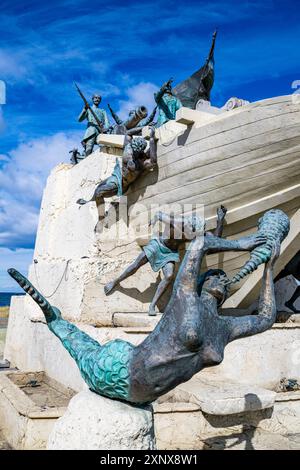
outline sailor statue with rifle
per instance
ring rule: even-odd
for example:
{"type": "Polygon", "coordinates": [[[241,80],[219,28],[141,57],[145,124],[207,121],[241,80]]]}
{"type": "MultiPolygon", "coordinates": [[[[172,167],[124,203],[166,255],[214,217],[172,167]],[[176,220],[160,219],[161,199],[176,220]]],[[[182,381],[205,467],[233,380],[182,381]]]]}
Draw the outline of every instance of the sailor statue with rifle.
{"type": "Polygon", "coordinates": [[[100,108],[99,107],[101,100],[101,96],[98,94],[94,94],[92,98],[93,104],[91,107],[77,85],[75,84],[76,87],[85,104],[84,108],[78,117],[78,121],[81,122],[86,119],[88,122],[87,127],[82,143],[85,149],[85,156],[89,155],[93,152],[93,148],[96,142],[97,136],[101,133],[105,133],[109,127],[110,124],[105,110],[100,108]]]}

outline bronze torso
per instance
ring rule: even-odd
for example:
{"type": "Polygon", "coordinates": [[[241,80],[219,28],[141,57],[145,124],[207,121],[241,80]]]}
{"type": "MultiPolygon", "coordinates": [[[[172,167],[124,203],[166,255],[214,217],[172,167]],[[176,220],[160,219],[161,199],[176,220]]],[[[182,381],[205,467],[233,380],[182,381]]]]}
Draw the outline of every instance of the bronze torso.
{"type": "Polygon", "coordinates": [[[161,320],[155,329],[142,344],[136,347],[133,353],[131,364],[132,375],[130,393],[132,401],[139,402],[142,396],[149,401],[153,401],[179,384],[188,380],[196,373],[207,367],[218,364],[222,361],[225,347],[228,342],[229,332],[226,328],[226,320],[218,315],[213,301],[205,294],[200,296],[188,296],[185,300],[183,306],[182,297],[168,306],[161,320]],[[175,369],[177,373],[173,374],[175,369]]]}

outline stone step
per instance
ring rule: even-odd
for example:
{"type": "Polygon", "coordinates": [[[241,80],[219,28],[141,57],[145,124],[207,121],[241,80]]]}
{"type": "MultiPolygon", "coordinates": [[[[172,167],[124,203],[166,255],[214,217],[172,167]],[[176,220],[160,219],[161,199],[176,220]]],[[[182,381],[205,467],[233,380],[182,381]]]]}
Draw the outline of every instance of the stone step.
{"type": "Polygon", "coordinates": [[[260,410],[272,407],[274,404],[276,396],[276,392],[260,387],[258,387],[253,384],[242,384],[222,379],[208,378],[194,376],[192,379],[178,386],[168,394],[172,402],[179,402],[192,403],[199,406],[202,411],[208,414],[221,416],[260,410]]]}
{"type": "MultiPolygon", "coordinates": [[[[287,323],[285,322],[294,323],[300,323],[300,314],[296,314],[290,311],[279,311],[278,309],[276,317],[276,323],[287,323]]],[[[249,314],[249,312],[247,309],[239,308],[225,308],[220,310],[220,314],[226,316],[231,316],[238,317],[249,314]]]]}
{"type": "Polygon", "coordinates": [[[121,327],[125,328],[130,327],[136,328],[139,330],[142,328],[146,328],[150,331],[155,327],[161,318],[162,314],[158,314],[155,316],[150,316],[146,313],[134,312],[128,313],[114,313],[112,318],[112,322],[114,327],[121,327]]]}
{"type": "MultiPolygon", "coordinates": [[[[160,320],[163,314],[159,313],[155,316],[149,316],[147,313],[135,312],[126,313],[122,312],[113,313],[112,320],[113,327],[118,327],[122,328],[129,333],[148,333],[152,331],[160,320]]],[[[273,328],[284,328],[284,324],[295,324],[300,323],[300,314],[292,314],[288,312],[277,312],[277,317],[276,322],[273,326],[273,328]]],[[[226,309],[221,309],[220,314],[226,316],[232,316],[239,317],[247,314],[247,309],[234,309],[228,308],[226,309]]]]}
{"type": "Polygon", "coordinates": [[[128,334],[135,335],[143,335],[146,337],[149,333],[153,331],[153,327],[149,327],[145,326],[146,327],[140,326],[136,326],[138,327],[117,327],[126,333],[128,334]]]}
{"type": "MultiPolygon", "coordinates": [[[[155,316],[150,316],[146,313],[136,312],[115,312],[112,317],[112,322],[114,327],[131,328],[136,328],[139,332],[144,329],[146,333],[150,331],[157,325],[161,318],[163,314],[159,313],[155,316]]],[[[300,314],[294,314],[287,312],[281,312],[277,313],[276,323],[286,323],[284,322],[300,323],[300,314]]],[[[246,309],[237,309],[227,308],[225,309],[221,309],[220,314],[226,316],[233,316],[238,317],[249,314],[246,309]]]]}

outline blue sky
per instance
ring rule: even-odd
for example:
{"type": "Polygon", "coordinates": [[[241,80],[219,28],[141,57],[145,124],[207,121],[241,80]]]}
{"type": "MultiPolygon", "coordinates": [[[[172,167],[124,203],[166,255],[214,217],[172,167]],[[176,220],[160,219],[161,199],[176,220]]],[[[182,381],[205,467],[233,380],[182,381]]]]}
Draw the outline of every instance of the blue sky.
{"type": "Polygon", "coordinates": [[[292,93],[291,83],[299,78],[300,11],[298,1],[249,1],[239,2],[230,0],[194,1],[177,2],[171,1],[108,1],[89,2],[82,0],[53,1],[45,3],[35,0],[23,2],[2,0],[0,16],[0,79],[6,83],[7,103],[0,107],[0,291],[10,290],[14,287],[4,270],[13,265],[26,272],[32,257],[42,191],[51,168],[61,161],[69,161],[68,151],[79,142],[84,129],[76,120],[83,104],[73,88],[73,81],[78,82],[88,97],[95,91],[102,93],[104,106],[109,102],[123,117],[133,105],[144,104],[151,108],[153,101],[153,92],[172,75],[175,84],[194,72],[203,62],[209,49],[212,32],[216,26],[219,30],[215,51],[216,67],[215,85],[212,92],[212,104],[222,106],[230,96],[236,96],[253,101],[273,96],[292,93]]]}

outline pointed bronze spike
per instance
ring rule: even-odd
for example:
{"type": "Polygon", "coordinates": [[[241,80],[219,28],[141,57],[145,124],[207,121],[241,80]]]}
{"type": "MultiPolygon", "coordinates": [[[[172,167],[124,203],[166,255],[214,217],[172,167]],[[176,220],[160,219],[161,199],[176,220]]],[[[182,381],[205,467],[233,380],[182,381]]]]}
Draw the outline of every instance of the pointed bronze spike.
{"type": "Polygon", "coordinates": [[[218,33],[217,28],[216,28],[212,36],[212,42],[211,46],[207,59],[207,63],[211,60],[213,59],[214,54],[215,44],[217,33],[217,31],[218,33]]]}

